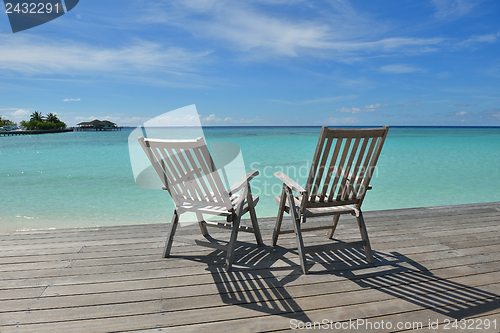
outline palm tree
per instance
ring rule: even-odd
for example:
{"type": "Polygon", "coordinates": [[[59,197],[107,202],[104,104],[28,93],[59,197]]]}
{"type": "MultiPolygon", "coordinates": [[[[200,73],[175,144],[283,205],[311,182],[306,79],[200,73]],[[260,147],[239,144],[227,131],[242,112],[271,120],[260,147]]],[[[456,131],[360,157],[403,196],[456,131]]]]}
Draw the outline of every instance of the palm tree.
{"type": "Polygon", "coordinates": [[[41,112],[36,111],[34,112],[30,115],[30,121],[38,121],[42,122],[44,120],[44,116],[41,113],[41,112]]]}
{"type": "Polygon", "coordinates": [[[49,122],[56,123],[60,122],[59,118],[55,115],[57,114],[52,113],[48,113],[46,117],[46,121],[49,122]]]}

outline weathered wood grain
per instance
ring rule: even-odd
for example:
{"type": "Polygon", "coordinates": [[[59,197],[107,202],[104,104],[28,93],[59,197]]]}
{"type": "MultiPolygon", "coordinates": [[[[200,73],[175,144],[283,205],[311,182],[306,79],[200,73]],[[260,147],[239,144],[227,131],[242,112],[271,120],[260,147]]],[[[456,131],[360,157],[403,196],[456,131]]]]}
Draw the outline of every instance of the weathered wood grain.
{"type": "MultiPolygon", "coordinates": [[[[306,254],[310,274],[302,276],[294,235],[282,235],[277,248],[270,247],[275,218],[258,218],[265,246],[257,247],[254,235],[240,235],[235,251],[235,264],[231,273],[224,272],[224,258],[221,251],[173,242],[172,258],[163,259],[161,255],[168,224],[6,233],[0,235],[0,332],[219,332],[287,332],[293,323],[320,322],[325,319],[338,322],[360,319],[374,323],[423,322],[425,331],[442,333],[445,319],[468,318],[497,319],[497,328],[480,332],[499,332],[500,323],[500,202],[445,207],[365,212],[375,264],[366,264],[363,249],[346,249],[306,254]],[[439,330],[427,328],[429,321],[439,321],[439,330]]],[[[332,243],[356,240],[360,234],[355,218],[343,216],[332,243]]],[[[308,245],[324,244],[326,231],[317,230],[303,235],[308,245]]],[[[179,227],[178,235],[199,235],[198,224],[179,227]]],[[[394,328],[377,330],[383,332],[409,331],[394,328]]],[[[284,218],[283,225],[291,226],[291,220],[284,218]]],[[[322,222],[307,221],[313,228],[322,222]]],[[[362,332],[343,328],[342,332],[362,332]]]]}

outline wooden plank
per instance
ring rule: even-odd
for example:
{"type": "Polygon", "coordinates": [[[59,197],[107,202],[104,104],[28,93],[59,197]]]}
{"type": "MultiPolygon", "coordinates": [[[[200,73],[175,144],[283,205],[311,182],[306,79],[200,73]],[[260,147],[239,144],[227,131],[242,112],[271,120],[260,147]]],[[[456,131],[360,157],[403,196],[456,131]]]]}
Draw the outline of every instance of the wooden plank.
{"type": "MultiPolygon", "coordinates": [[[[457,244],[450,243],[449,246],[456,248],[458,247],[455,245],[460,245],[460,247],[465,247],[471,245],[474,246],[476,241],[479,244],[496,244],[494,239],[489,240],[485,239],[478,241],[474,240],[469,242],[468,241],[469,245],[460,238],[457,244]]],[[[128,259],[127,256],[119,256],[122,262],[126,263],[127,262],[134,261],[134,258],[128,259]]],[[[405,246],[408,246],[412,244],[412,241],[405,241],[405,246]]],[[[115,260],[115,255],[111,254],[107,257],[115,260]]],[[[5,270],[6,265],[0,265],[0,270],[5,270]]],[[[138,256],[137,261],[144,261],[144,258],[138,256]]],[[[498,235],[489,233],[484,235],[490,235],[494,237],[498,235]]],[[[391,247],[398,247],[397,244],[392,244],[391,247]]],[[[73,260],[79,257],[75,256],[69,259],[73,260]]],[[[109,262],[103,262],[103,264],[109,264],[109,262]]],[[[421,244],[430,244],[425,242],[424,242],[421,244]]],[[[381,250],[385,247],[379,247],[381,250]]],[[[120,264],[119,260],[116,264],[120,264]]]]}
{"type": "MultiPolygon", "coordinates": [[[[147,287],[144,281],[128,281],[112,283],[108,289],[109,284],[99,284],[68,286],[59,286],[49,287],[37,301],[35,307],[29,299],[15,303],[9,302],[0,305],[0,309],[9,304],[8,311],[25,309],[30,303],[31,309],[41,309],[53,307],[57,295],[58,307],[69,307],[75,305],[75,300],[82,303],[87,294],[88,304],[105,304],[106,299],[100,296],[108,297],[109,302],[115,302],[111,296],[116,293],[118,298],[122,295],[130,295],[130,301],[138,300],[132,295],[150,292],[151,299],[156,299],[159,293],[165,293],[164,299],[182,297],[188,297],[213,294],[230,293],[229,284],[243,293],[249,290],[255,290],[254,285],[259,285],[259,290],[282,287],[274,282],[280,277],[247,274],[246,284],[241,284],[238,280],[230,282],[212,277],[197,281],[192,278],[191,282],[179,279],[179,285],[168,283],[168,290],[164,279],[152,279],[147,282],[147,287]],[[73,295],[78,296],[78,298],[64,297],[73,295]]],[[[368,284],[362,285],[345,279],[329,280],[322,277],[308,279],[298,276],[296,280],[282,286],[286,288],[287,292],[295,296],[306,296],[341,293],[369,288],[368,284]]],[[[497,261],[492,265],[473,272],[465,267],[459,268],[452,268],[436,269],[433,274],[429,274],[425,276],[429,281],[441,279],[459,278],[466,279],[482,279],[489,278],[493,279],[498,278],[498,269],[500,265],[497,261]]],[[[396,279],[388,279],[382,284],[380,277],[384,277],[382,273],[371,278],[378,279],[378,287],[397,286],[404,282],[404,278],[396,279]]],[[[406,274],[409,272],[391,273],[394,274],[406,274]]],[[[416,274],[416,271],[409,274],[416,274]]]]}
{"type": "MultiPolygon", "coordinates": [[[[112,261],[94,262],[98,267],[86,267],[85,261],[73,261],[72,266],[72,271],[76,274],[82,274],[86,271],[78,271],[78,266],[82,267],[92,274],[97,273],[103,270],[115,270],[115,272],[132,270],[135,265],[137,270],[150,269],[162,269],[165,267],[175,267],[179,265],[179,262],[187,262],[185,261],[179,261],[175,262],[169,261],[164,261],[160,260],[160,264],[158,264],[158,256],[157,256],[148,262],[143,258],[139,258],[137,266],[133,263],[127,263],[127,257],[121,257],[114,262],[112,261]],[[100,266],[105,266],[101,268],[100,266]]],[[[11,277],[15,278],[18,275],[22,277],[32,276],[32,277],[48,275],[59,275],[62,273],[58,270],[52,269],[46,269],[47,275],[42,272],[37,273],[36,271],[26,271],[24,276],[22,272],[17,272],[11,277]],[[52,271],[56,273],[49,273],[52,271]]],[[[410,244],[406,242],[399,251],[407,249],[410,244]]],[[[449,250],[449,247],[440,247],[444,250],[449,250]]],[[[421,250],[416,251],[425,252],[425,247],[421,250]]],[[[4,273],[2,278],[6,278],[4,273]]],[[[384,249],[379,247],[380,251],[384,249]]],[[[71,274],[69,271],[65,274],[71,274]]],[[[491,249],[487,249],[487,251],[491,251],[491,249]]],[[[411,250],[415,252],[415,249],[411,250]]],[[[403,253],[409,253],[407,251],[403,253]]],[[[398,248],[393,246],[392,246],[394,248],[398,248]]],[[[282,251],[287,251],[283,249],[282,251]]]]}
{"type": "MultiPolygon", "coordinates": [[[[51,328],[56,324],[63,324],[70,329],[84,329],[88,331],[94,331],[99,328],[122,330],[133,328],[141,329],[185,325],[232,320],[241,320],[241,318],[266,317],[276,314],[281,316],[273,316],[274,322],[279,322],[278,318],[294,319],[296,312],[304,312],[313,322],[319,318],[318,313],[325,314],[325,308],[330,317],[340,321],[352,319],[361,313],[363,317],[370,317],[382,314],[401,313],[416,311],[432,304],[436,299],[432,290],[394,298],[391,292],[383,293],[373,289],[367,289],[358,293],[345,293],[336,296],[334,305],[331,298],[324,295],[301,298],[295,297],[293,302],[270,302],[258,300],[253,305],[239,306],[211,303],[215,300],[204,297],[196,299],[196,303],[206,307],[176,311],[175,317],[166,315],[171,308],[176,309],[180,306],[187,306],[194,303],[181,300],[176,304],[170,300],[166,302],[144,303],[133,305],[128,303],[124,306],[117,304],[112,307],[99,306],[95,309],[85,308],[91,313],[82,313],[78,311],[84,309],[54,309],[48,313],[36,312],[23,313],[24,317],[35,317],[39,314],[44,326],[30,323],[29,318],[15,324],[41,332],[38,328],[44,329],[51,328]],[[117,316],[107,311],[118,311],[117,316]],[[102,317],[102,313],[108,313],[107,317],[102,317]],[[291,314],[288,318],[282,314],[291,314]],[[46,317],[53,314],[55,317],[46,317]],[[370,302],[371,298],[376,301],[370,302]]],[[[465,306],[472,301],[483,302],[489,299],[488,295],[493,294],[500,291],[500,284],[496,283],[487,286],[471,287],[463,289],[458,286],[459,300],[456,295],[457,289],[446,291],[446,287],[440,294],[442,298],[441,307],[445,308],[450,305],[461,304],[465,306]]],[[[34,318],[33,322],[40,323],[40,319],[34,318]]]]}
{"type": "MultiPolygon", "coordinates": [[[[192,246],[182,246],[182,254],[165,260],[158,256],[167,225],[121,227],[87,231],[33,232],[34,242],[30,251],[13,240],[0,241],[0,331],[48,332],[64,328],[64,332],[154,331],[236,331],[278,331],[290,328],[290,319],[313,321],[328,318],[338,321],[356,318],[387,321],[391,320],[437,318],[441,322],[447,317],[459,316],[492,318],[499,315],[500,274],[500,203],[428,208],[365,213],[375,258],[375,266],[365,264],[362,250],[350,249],[323,252],[308,256],[310,275],[301,275],[299,261],[294,251],[295,235],[282,235],[279,246],[272,250],[268,247],[257,247],[252,235],[243,235],[236,249],[234,273],[223,272],[224,256],[219,252],[192,246]],[[107,246],[106,239],[120,238],[107,246]],[[33,255],[38,249],[48,255],[33,255]]],[[[343,241],[359,238],[356,224],[342,220],[337,232],[343,241]]],[[[315,245],[324,242],[314,231],[303,236],[308,244],[315,245]]],[[[268,241],[275,219],[260,224],[268,241]]],[[[199,233],[196,225],[178,229],[183,236],[199,233]]],[[[307,221],[314,228],[326,219],[307,221]]],[[[29,244],[30,234],[22,234],[20,240],[29,244]]]]}
{"type": "Polygon", "coordinates": [[[365,243],[363,242],[365,241],[359,241],[355,242],[341,243],[325,244],[313,246],[306,246],[305,248],[305,252],[307,253],[311,253],[328,251],[332,251],[349,248],[354,247],[363,247],[365,243]]]}

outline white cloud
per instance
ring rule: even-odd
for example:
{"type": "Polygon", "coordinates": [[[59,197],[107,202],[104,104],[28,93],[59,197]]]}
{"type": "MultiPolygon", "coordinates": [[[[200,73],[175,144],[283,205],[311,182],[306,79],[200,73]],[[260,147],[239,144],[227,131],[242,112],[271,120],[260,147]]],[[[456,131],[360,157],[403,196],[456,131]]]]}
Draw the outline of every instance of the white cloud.
{"type": "Polygon", "coordinates": [[[490,118],[492,117],[497,119],[495,120],[500,120],[500,109],[487,109],[489,110],[485,110],[482,114],[484,115],[482,117],[490,118]]]}
{"type": "Polygon", "coordinates": [[[0,112],[5,112],[4,115],[12,118],[11,120],[21,120],[27,116],[28,115],[32,113],[32,111],[26,109],[12,108],[3,108],[5,109],[0,109],[0,112]]]}
{"type": "Polygon", "coordinates": [[[313,99],[309,100],[295,101],[295,102],[279,100],[275,99],[271,100],[271,101],[280,103],[298,105],[304,105],[318,103],[326,103],[343,100],[349,100],[354,99],[358,97],[358,95],[356,95],[352,94],[352,95],[341,96],[329,97],[313,99]]]}
{"type": "Polygon", "coordinates": [[[0,68],[4,73],[10,71],[26,75],[63,74],[63,75],[114,74],[122,76],[133,73],[164,73],[177,74],[195,71],[195,65],[211,52],[193,52],[177,47],[166,47],[157,43],[140,40],[136,40],[123,47],[116,47],[96,46],[78,42],[58,41],[53,41],[40,37],[41,35],[17,35],[0,34],[0,68]]]}
{"type": "Polygon", "coordinates": [[[108,120],[115,123],[119,126],[137,126],[151,119],[150,118],[142,117],[123,117],[115,115],[108,115],[106,116],[90,116],[86,117],[78,116],[74,117],[75,124],[82,122],[96,120],[94,119],[104,120],[108,120]]]}
{"type": "Polygon", "coordinates": [[[336,111],[347,113],[357,114],[365,112],[373,112],[380,108],[387,107],[390,105],[386,103],[386,104],[377,103],[375,104],[367,105],[362,108],[358,108],[354,107],[348,108],[347,107],[337,108],[336,111]]]}
{"type": "Polygon", "coordinates": [[[218,117],[214,114],[212,114],[206,117],[200,115],[200,119],[202,123],[208,123],[212,124],[216,123],[221,124],[240,124],[261,123],[265,123],[264,120],[259,117],[256,117],[252,119],[246,118],[240,118],[228,117],[222,118],[218,117]]]}
{"type": "Polygon", "coordinates": [[[476,0],[432,0],[433,4],[436,8],[435,16],[440,19],[461,17],[469,13],[480,1],[476,0]]]}
{"type": "Polygon", "coordinates": [[[472,46],[476,44],[483,43],[488,43],[492,44],[498,41],[499,37],[500,37],[500,33],[496,32],[498,33],[493,33],[484,35],[474,36],[467,39],[459,43],[458,45],[461,46],[467,47],[472,46]]]}
{"type": "Polygon", "coordinates": [[[385,104],[377,103],[376,104],[368,105],[364,106],[363,109],[366,112],[371,112],[375,111],[380,108],[387,107],[389,106],[389,104],[385,104]]]}
{"type": "Polygon", "coordinates": [[[337,118],[331,117],[326,120],[328,124],[350,124],[357,123],[359,119],[352,117],[337,118]]]}
{"type": "Polygon", "coordinates": [[[16,110],[17,111],[11,113],[12,116],[16,117],[16,118],[25,116],[30,114],[31,112],[31,111],[24,109],[20,109],[16,110]]]}
{"type": "Polygon", "coordinates": [[[213,121],[218,122],[222,121],[222,119],[215,116],[215,114],[212,114],[207,117],[203,118],[200,119],[205,122],[209,122],[213,121]]]}
{"type": "Polygon", "coordinates": [[[462,111],[453,113],[453,115],[461,117],[468,119],[472,121],[477,121],[481,119],[486,119],[490,121],[488,124],[493,125],[497,124],[495,122],[500,120],[500,109],[487,109],[482,111],[476,112],[470,112],[462,111]]]}
{"type": "Polygon", "coordinates": [[[394,64],[390,65],[382,66],[380,69],[382,72],[394,74],[404,74],[423,71],[422,70],[415,67],[410,66],[401,64],[394,64]]]}
{"type": "Polygon", "coordinates": [[[69,99],[67,98],[63,100],[64,102],[77,101],[81,101],[81,98],[73,99],[69,99]]]}
{"type": "Polygon", "coordinates": [[[270,11],[268,6],[262,7],[258,2],[244,1],[228,1],[224,0],[198,1],[175,1],[151,6],[141,21],[168,24],[188,31],[198,38],[224,41],[226,47],[256,58],[279,56],[297,57],[306,55],[333,59],[344,62],[351,62],[364,55],[376,53],[415,53],[436,51],[443,38],[380,37],[388,30],[385,25],[360,12],[356,12],[347,2],[329,2],[329,6],[317,7],[301,1],[264,1],[281,7],[274,7],[270,11]],[[295,10],[305,14],[298,17],[284,10],[283,4],[296,5],[295,10]]]}
{"type": "Polygon", "coordinates": [[[356,114],[358,114],[362,112],[360,108],[354,108],[356,107],[349,108],[343,107],[339,109],[337,108],[336,110],[340,112],[356,114]]]}

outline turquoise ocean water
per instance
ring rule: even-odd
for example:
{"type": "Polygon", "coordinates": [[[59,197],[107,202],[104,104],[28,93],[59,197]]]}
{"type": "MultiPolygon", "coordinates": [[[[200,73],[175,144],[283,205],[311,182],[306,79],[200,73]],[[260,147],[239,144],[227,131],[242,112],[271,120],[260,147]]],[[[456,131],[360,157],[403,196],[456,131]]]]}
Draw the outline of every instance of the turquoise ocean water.
{"type": "MultiPolygon", "coordinates": [[[[52,228],[97,226],[149,223],[162,223],[170,220],[174,205],[166,191],[144,189],[135,184],[129,157],[128,137],[132,129],[114,132],[80,132],[26,136],[0,137],[0,231],[52,228]]],[[[373,190],[368,193],[363,204],[363,210],[375,210],[500,201],[500,128],[416,128],[391,127],[372,184],[373,190]]],[[[260,171],[260,176],[252,181],[253,192],[261,197],[257,210],[258,216],[265,217],[275,216],[278,211],[272,196],[280,194],[281,185],[271,174],[277,171],[284,171],[301,184],[304,184],[320,131],[320,127],[204,127],[204,133],[208,142],[223,141],[240,145],[247,171],[254,169],[260,171]]]]}

